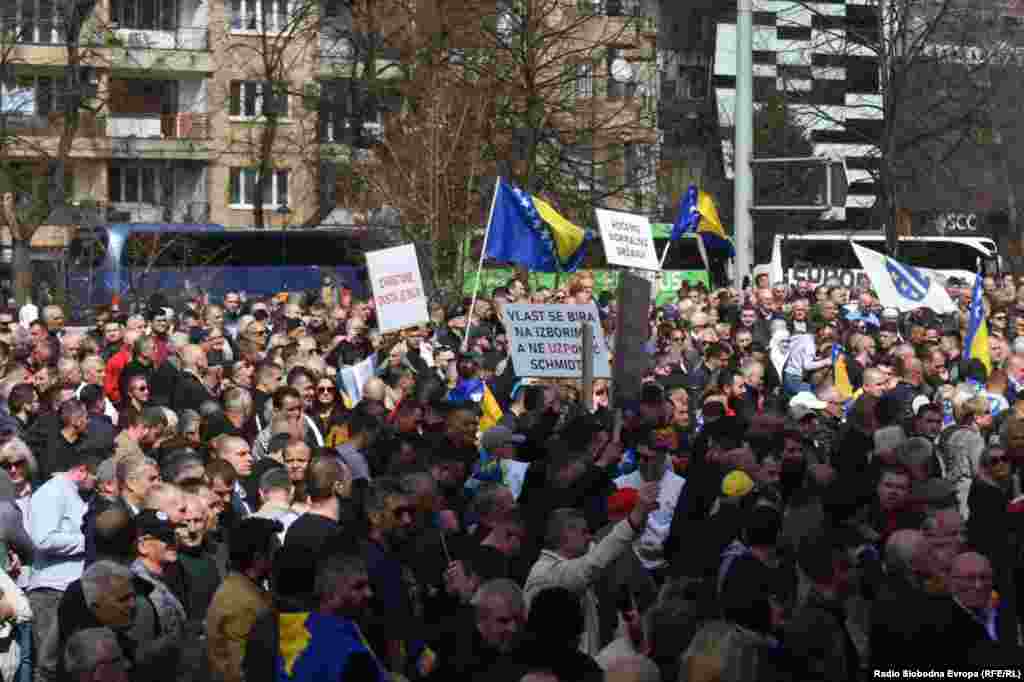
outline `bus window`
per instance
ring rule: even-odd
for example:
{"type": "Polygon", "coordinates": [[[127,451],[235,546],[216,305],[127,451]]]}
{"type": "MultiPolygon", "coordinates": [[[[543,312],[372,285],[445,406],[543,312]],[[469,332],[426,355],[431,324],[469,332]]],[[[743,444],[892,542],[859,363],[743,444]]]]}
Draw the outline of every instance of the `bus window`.
{"type": "Polygon", "coordinates": [[[860,264],[848,240],[793,240],[782,241],[782,260],[784,268],[829,268],[860,269],[860,264]]]}
{"type": "Polygon", "coordinates": [[[911,265],[938,270],[956,270],[977,271],[978,261],[983,256],[981,252],[967,244],[944,242],[902,241],[900,245],[900,257],[911,265]]]}

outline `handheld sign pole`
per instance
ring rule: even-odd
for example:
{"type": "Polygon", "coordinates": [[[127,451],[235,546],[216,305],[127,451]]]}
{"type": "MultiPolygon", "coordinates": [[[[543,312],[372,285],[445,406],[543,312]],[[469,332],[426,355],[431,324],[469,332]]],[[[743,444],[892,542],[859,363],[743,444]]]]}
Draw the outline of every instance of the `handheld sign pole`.
{"type": "Polygon", "coordinates": [[[582,390],[584,407],[587,412],[594,412],[593,392],[594,384],[594,329],[588,321],[582,321],[581,326],[582,378],[582,390]]]}
{"type": "Polygon", "coordinates": [[[468,349],[469,339],[469,335],[472,325],[475,306],[481,285],[483,263],[486,257],[489,233],[492,220],[500,187],[501,177],[498,175],[495,182],[494,191],[484,235],[478,267],[476,281],[474,287],[470,308],[468,312],[461,350],[464,352],[468,349]]]}

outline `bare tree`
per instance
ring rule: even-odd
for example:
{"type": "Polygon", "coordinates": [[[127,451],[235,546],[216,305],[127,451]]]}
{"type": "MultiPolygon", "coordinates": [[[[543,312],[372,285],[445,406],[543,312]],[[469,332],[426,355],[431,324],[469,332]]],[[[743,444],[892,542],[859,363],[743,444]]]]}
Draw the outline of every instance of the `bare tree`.
{"type": "Polygon", "coordinates": [[[648,212],[654,211],[657,152],[654,50],[640,36],[653,25],[640,14],[638,3],[623,1],[508,0],[498,3],[498,16],[485,27],[482,49],[458,66],[465,87],[485,87],[495,94],[495,136],[484,152],[497,162],[508,162],[514,178],[533,191],[542,191],[554,197],[562,210],[579,220],[590,221],[592,207],[610,205],[648,212]]]}
{"type": "Polygon", "coordinates": [[[276,167],[275,161],[282,158],[307,157],[316,158],[315,115],[306,116],[299,103],[305,94],[304,83],[315,76],[308,69],[315,63],[319,42],[321,0],[265,0],[241,4],[238,12],[232,11],[226,37],[228,48],[222,52],[230,62],[227,66],[234,73],[244,74],[244,80],[232,80],[227,86],[226,98],[232,122],[240,122],[241,134],[233,134],[223,151],[230,154],[242,154],[250,163],[233,182],[232,194],[244,195],[253,208],[253,225],[263,229],[268,223],[265,206],[272,200],[281,206],[288,201],[289,183],[276,167]]]}
{"type": "MultiPolygon", "coordinates": [[[[827,13],[826,6],[801,0],[796,2],[792,20],[782,11],[777,16],[777,25],[805,25],[809,13],[814,29],[801,63],[812,64],[813,55],[824,56],[830,68],[846,67],[844,101],[823,101],[805,97],[800,103],[801,125],[820,130],[841,130],[868,149],[871,162],[868,170],[876,199],[872,219],[885,226],[889,253],[897,252],[897,210],[922,202],[934,206],[937,185],[963,185],[965,178],[941,177],[955,172],[949,161],[975,142],[978,129],[990,128],[992,104],[997,99],[989,69],[1007,59],[1006,44],[992,39],[992,26],[982,11],[969,0],[866,0],[840,18],[827,13]]],[[[827,79],[820,89],[829,92],[827,79]]]]}
{"type": "Polygon", "coordinates": [[[54,0],[46,6],[53,8],[50,16],[24,15],[17,2],[6,2],[0,13],[0,76],[3,90],[0,94],[0,182],[4,209],[0,214],[0,221],[9,230],[12,243],[15,299],[21,304],[30,298],[32,289],[31,241],[41,226],[48,224],[71,224],[76,216],[68,210],[65,183],[69,161],[78,137],[97,135],[95,114],[99,108],[95,83],[95,66],[101,59],[92,35],[85,35],[89,22],[94,18],[95,0],[54,0]],[[23,70],[26,61],[22,51],[27,43],[59,44],[64,54],[63,77],[32,76],[23,70]]]}

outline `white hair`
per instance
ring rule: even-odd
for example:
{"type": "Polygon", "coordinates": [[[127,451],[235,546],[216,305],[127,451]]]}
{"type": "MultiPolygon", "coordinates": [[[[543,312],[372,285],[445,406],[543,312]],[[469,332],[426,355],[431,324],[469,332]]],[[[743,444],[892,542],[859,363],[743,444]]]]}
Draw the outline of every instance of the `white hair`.
{"type": "Polygon", "coordinates": [[[110,589],[113,581],[117,579],[133,580],[133,572],[127,567],[109,560],[101,560],[93,563],[84,572],[81,579],[81,584],[85,601],[90,608],[96,604],[100,594],[110,589]]]}

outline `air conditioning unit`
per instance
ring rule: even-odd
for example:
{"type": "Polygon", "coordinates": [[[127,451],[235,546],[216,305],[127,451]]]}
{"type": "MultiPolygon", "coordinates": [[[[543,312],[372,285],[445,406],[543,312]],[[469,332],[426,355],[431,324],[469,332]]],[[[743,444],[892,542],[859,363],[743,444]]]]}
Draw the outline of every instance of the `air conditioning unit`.
{"type": "Polygon", "coordinates": [[[373,140],[378,140],[382,139],[383,133],[383,126],[381,123],[373,121],[368,121],[363,123],[363,132],[366,137],[373,140]]]}

